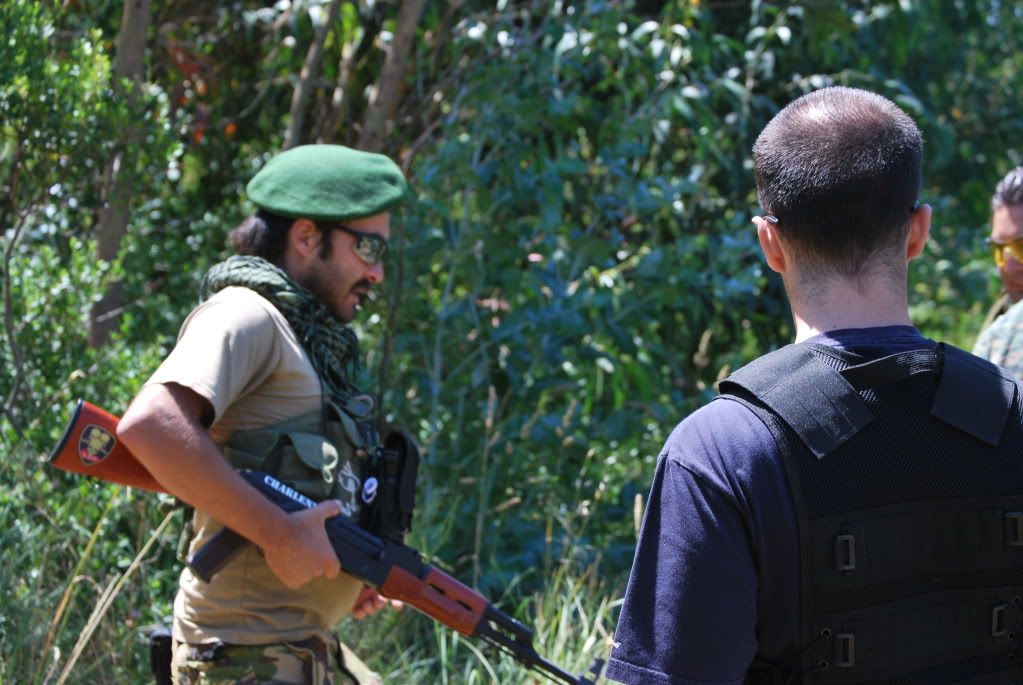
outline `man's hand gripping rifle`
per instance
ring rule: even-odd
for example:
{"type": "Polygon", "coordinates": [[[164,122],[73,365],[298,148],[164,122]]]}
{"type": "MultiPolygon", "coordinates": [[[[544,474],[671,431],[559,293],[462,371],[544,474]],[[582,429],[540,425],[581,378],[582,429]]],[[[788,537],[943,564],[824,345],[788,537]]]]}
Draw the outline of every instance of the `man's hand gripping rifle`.
{"type": "MultiPolygon", "coordinates": [[[[482,595],[424,561],[416,550],[396,542],[370,534],[347,518],[336,516],[326,521],[327,534],[344,571],[378,589],[383,596],[399,600],[466,636],[480,638],[507,652],[521,663],[554,679],[572,685],[593,685],[594,679],[573,675],[541,657],[532,646],[533,630],[496,608],[482,595]]],[[[224,529],[188,559],[188,566],[197,577],[208,582],[225,563],[249,541],[228,529],[224,529]]],[[[270,475],[249,471],[241,475],[266,497],[290,513],[317,504],[270,475]]],[[[603,662],[596,660],[590,671],[598,676],[603,662]]]]}
{"type": "MultiPolygon", "coordinates": [[[[371,517],[373,525],[382,535],[374,535],[347,518],[336,516],[325,522],[327,534],[344,571],[376,588],[386,597],[403,601],[430,617],[466,636],[478,637],[503,650],[524,665],[567,685],[593,685],[602,670],[603,660],[595,659],[589,670],[593,677],[572,675],[540,656],[532,645],[533,630],[493,606],[487,598],[440,570],[424,562],[418,551],[403,544],[402,539],[411,511],[410,506],[404,521],[392,510],[382,517],[379,510],[371,517]]],[[[117,418],[88,403],[80,402],[61,441],[50,457],[50,462],[59,468],[158,492],[166,491],[115,437],[117,418]]],[[[233,531],[225,528],[188,559],[188,566],[197,577],[207,582],[236,554],[250,543],[233,531]]],[[[259,472],[247,471],[241,475],[266,497],[288,512],[315,506],[315,502],[273,477],[259,472]]],[[[380,502],[409,501],[414,482],[398,482],[395,493],[379,493],[380,502]]],[[[381,473],[383,481],[391,480],[386,473],[381,473]]],[[[411,442],[407,442],[408,449],[415,450],[411,442]]]]}

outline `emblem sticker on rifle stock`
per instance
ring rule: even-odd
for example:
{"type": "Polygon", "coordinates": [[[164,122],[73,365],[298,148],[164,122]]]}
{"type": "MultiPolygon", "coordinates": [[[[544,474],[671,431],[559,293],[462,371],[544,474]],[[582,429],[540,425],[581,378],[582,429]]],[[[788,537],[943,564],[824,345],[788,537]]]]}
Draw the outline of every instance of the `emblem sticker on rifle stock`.
{"type": "Polygon", "coordinates": [[[78,450],[81,461],[84,465],[89,466],[97,464],[105,459],[113,449],[116,443],[115,437],[107,429],[91,424],[84,428],[79,439],[78,450]]]}

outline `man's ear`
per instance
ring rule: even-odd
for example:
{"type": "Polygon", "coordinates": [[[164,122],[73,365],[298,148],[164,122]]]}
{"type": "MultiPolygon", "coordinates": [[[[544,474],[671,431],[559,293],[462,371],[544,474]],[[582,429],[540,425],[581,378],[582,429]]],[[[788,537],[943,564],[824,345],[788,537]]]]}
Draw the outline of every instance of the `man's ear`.
{"type": "Polygon", "coordinates": [[[780,274],[784,274],[788,268],[788,264],[777,228],[774,224],[759,216],[755,216],[752,221],[756,225],[758,240],[769,267],[780,274]]]}
{"type": "Polygon", "coordinates": [[[910,220],[910,227],[907,240],[906,253],[906,259],[908,261],[920,255],[929,236],[930,225],[932,214],[932,209],[930,205],[926,204],[922,204],[912,212],[910,220]]]}
{"type": "Polygon", "coordinates": [[[290,228],[287,236],[288,246],[296,256],[304,259],[318,253],[320,244],[323,239],[323,235],[314,222],[307,219],[296,219],[290,228]]]}

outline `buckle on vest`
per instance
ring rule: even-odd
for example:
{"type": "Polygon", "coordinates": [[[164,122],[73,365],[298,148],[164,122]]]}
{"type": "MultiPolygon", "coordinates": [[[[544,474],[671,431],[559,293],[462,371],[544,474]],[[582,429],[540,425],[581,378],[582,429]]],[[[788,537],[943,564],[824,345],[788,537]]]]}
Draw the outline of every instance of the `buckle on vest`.
{"type": "Polygon", "coordinates": [[[838,668],[852,668],[855,664],[855,634],[851,633],[838,633],[835,637],[835,666],[838,668]]]}
{"type": "Polygon", "coordinates": [[[856,544],[855,535],[851,534],[836,535],[835,542],[835,563],[837,571],[848,573],[856,570],[856,544]]]}
{"type": "Polygon", "coordinates": [[[1009,546],[1023,546],[1023,512],[1006,512],[1004,515],[1004,525],[1005,543],[1009,546]]]}
{"type": "Polygon", "coordinates": [[[991,614],[991,636],[996,638],[1004,636],[1008,634],[1008,625],[1005,617],[1005,613],[1009,606],[1008,604],[1001,604],[993,607],[991,614]]]}

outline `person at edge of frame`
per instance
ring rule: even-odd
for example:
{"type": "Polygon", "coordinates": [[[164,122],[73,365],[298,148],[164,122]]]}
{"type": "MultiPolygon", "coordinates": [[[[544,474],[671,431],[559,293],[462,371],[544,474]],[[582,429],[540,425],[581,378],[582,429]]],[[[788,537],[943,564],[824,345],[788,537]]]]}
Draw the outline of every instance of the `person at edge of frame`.
{"type": "Polygon", "coordinates": [[[830,86],[798,98],[773,117],[752,147],[758,195],[765,214],[753,219],[766,261],[782,278],[795,324],[795,342],[755,360],[720,383],[720,396],[679,423],[660,452],[606,675],[622,683],[688,685],[756,683],[1008,683],[1020,681],[1019,641],[1023,634],[1023,468],[1023,409],[1019,387],[1004,370],[954,347],[927,339],[912,325],[908,314],[907,263],[920,254],[929,235],[931,207],[918,204],[922,173],[922,135],[910,117],[883,96],[857,89],[830,86]]]}
{"type": "Polygon", "coordinates": [[[175,347],[138,394],[119,423],[117,435],[167,490],[195,509],[190,554],[226,525],[253,542],[206,585],[184,568],[174,604],[172,675],[175,685],[381,683],[379,676],[366,667],[330,630],[346,614],[362,619],[389,604],[374,591],[343,572],[325,533],[324,520],[339,513],[359,520],[360,458],[380,443],[373,424],[373,402],[351,382],[358,360],[358,340],[349,326],[363,302],[384,278],[383,260],[390,235],[390,211],[404,199],[408,190],[401,170],[387,157],[335,145],[305,145],[276,155],[247,183],[247,195],[258,211],[231,232],[230,241],[238,254],[210,268],[201,284],[201,303],[184,321],[175,347]],[[316,507],[288,515],[264,498],[235,471],[249,467],[279,476],[319,503],[316,507]]]}
{"type": "Polygon", "coordinates": [[[988,240],[999,274],[1004,292],[989,312],[973,349],[973,353],[1009,370],[1017,378],[1023,378],[1023,342],[1019,335],[1023,330],[1023,309],[1018,305],[1023,297],[1023,165],[1008,172],[997,185],[991,200],[992,216],[992,232],[988,240]]]}

